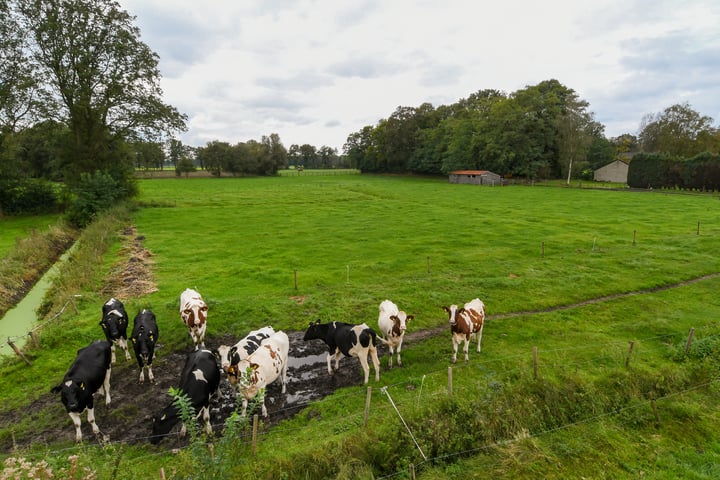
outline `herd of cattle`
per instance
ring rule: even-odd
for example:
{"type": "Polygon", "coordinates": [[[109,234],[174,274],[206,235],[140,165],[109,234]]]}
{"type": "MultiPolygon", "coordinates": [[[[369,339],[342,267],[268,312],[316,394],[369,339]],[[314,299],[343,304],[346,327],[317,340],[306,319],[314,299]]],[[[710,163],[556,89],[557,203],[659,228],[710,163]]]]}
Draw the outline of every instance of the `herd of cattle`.
{"type": "MultiPolygon", "coordinates": [[[[198,418],[203,418],[206,433],[211,434],[209,401],[211,396],[220,394],[221,369],[242,400],[242,416],[246,415],[248,402],[256,397],[270,384],[279,380],[285,395],[289,350],[288,335],[269,326],[254,330],[233,346],[221,345],[214,353],[204,346],[208,307],[198,291],[187,289],[180,295],[180,316],[193,341],[194,349],[187,357],[181,375],[179,389],[189,400],[198,418]]],[[[124,351],[126,359],[130,360],[127,337],[129,318],[121,301],[112,298],[103,305],[101,325],[106,341],[95,341],[80,350],[61,383],[51,389],[53,393],[61,392],[61,399],[75,427],[77,442],[82,440],[80,414],[87,410],[87,420],[95,434],[101,433],[95,422],[93,395],[99,393],[105,396],[105,405],[111,404],[110,385],[111,366],[116,360],[115,352],[116,346],[124,351]]],[[[408,315],[388,299],[379,304],[378,325],[380,336],[365,323],[357,325],[340,322],[311,322],[305,334],[304,341],[320,339],[328,346],[327,367],[329,375],[338,370],[340,356],[357,357],[364,371],[364,382],[368,383],[370,370],[368,356],[373,363],[376,382],[379,378],[378,340],[387,345],[389,352],[389,368],[393,367],[393,357],[397,354],[397,364],[402,367],[401,350],[407,324],[414,316],[408,315]],[[331,363],[334,356],[335,360],[334,370],[331,363]]],[[[452,337],[454,364],[460,343],[464,342],[465,362],[469,361],[468,350],[471,338],[477,337],[477,351],[480,352],[485,312],[484,302],[476,298],[462,307],[455,305],[441,307],[448,313],[452,337]]],[[[144,383],[146,370],[149,382],[154,382],[152,363],[159,332],[155,314],[144,308],[134,318],[131,340],[140,370],[138,383],[144,383]]],[[[151,443],[159,443],[180,420],[180,413],[174,401],[152,417],[151,443]]],[[[268,416],[262,397],[260,401],[262,416],[268,416]]],[[[180,435],[186,431],[183,423],[180,435]]]]}

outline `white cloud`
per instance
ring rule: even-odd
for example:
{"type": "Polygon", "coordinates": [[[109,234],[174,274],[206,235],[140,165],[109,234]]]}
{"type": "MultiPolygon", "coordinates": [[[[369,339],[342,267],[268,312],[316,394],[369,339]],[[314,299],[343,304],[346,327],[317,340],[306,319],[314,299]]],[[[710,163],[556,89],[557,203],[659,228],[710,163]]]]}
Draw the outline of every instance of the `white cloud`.
{"type": "Polygon", "coordinates": [[[587,100],[609,136],[636,132],[643,115],[661,111],[672,104],[687,101],[701,114],[720,119],[720,72],[717,68],[720,49],[717,27],[720,23],[720,3],[714,1],[602,0],[591,4],[567,0],[539,2],[512,0],[480,2],[472,0],[410,0],[343,2],[331,0],[269,1],[120,0],[121,5],[136,17],[144,41],[159,55],[166,101],[189,116],[189,131],[180,138],[187,144],[202,145],[215,139],[234,143],[277,133],[286,145],[304,143],[341,149],[348,135],[389,116],[399,106],[418,106],[426,101],[436,106],[452,103],[481,89],[495,89],[507,92],[555,78],[587,100]]]}

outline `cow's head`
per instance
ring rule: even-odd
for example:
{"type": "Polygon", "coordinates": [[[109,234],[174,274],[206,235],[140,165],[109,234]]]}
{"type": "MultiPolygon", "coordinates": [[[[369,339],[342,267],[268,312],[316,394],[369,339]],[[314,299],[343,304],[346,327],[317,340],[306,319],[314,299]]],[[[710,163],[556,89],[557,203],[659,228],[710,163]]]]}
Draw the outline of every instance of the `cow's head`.
{"type": "Polygon", "coordinates": [[[305,341],[314,339],[323,338],[323,333],[320,327],[321,323],[319,319],[315,322],[311,322],[308,327],[304,335],[303,340],[305,341]]]}
{"type": "Polygon", "coordinates": [[[61,393],[61,400],[63,404],[68,412],[82,413],[87,406],[88,396],[92,397],[92,392],[89,391],[87,386],[84,381],[71,379],[65,379],[64,381],[51,389],[51,393],[61,393]]]}
{"type": "Polygon", "coordinates": [[[448,313],[449,319],[449,323],[452,327],[453,326],[457,324],[457,317],[460,311],[458,309],[457,305],[452,305],[448,306],[450,307],[444,306],[442,307],[445,312],[448,313]]]}
{"type": "Polygon", "coordinates": [[[172,405],[170,405],[162,411],[152,417],[152,434],[149,441],[153,444],[157,444],[169,433],[173,426],[177,424],[179,420],[177,408],[172,405]]]}
{"type": "Polygon", "coordinates": [[[146,331],[144,325],[141,325],[136,335],[132,337],[135,352],[139,359],[141,359],[144,365],[148,365],[151,363],[154,352],[156,337],[155,333],[151,330],[146,331]]]}
{"type": "Polygon", "coordinates": [[[240,357],[237,351],[237,346],[231,346],[221,345],[215,353],[216,358],[219,360],[221,368],[226,374],[231,385],[235,385],[238,378],[238,362],[240,361],[240,357]]]}
{"type": "Polygon", "coordinates": [[[194,298],[183,304],[183,309],[181,313],[181,317],[184,323],[189,327],[198,326],[202,325],[206,322],[208,307],[206,303],[200,298],[194,298]]]}
{"type": "Polygon", "coordinates": [[[391,315],[390,318],[393,322],[392,335],[398,336],[402,335],[406,330],[407,324],[410,320],[414,319],[414,315],[407,315],[405,311],[400,311],[397,316],[395,315],[391,315]]]}
{"type": "Polygon", "coordinates": [[[102,328],[108,339],[114,340],[120,338],[120,323],[123,318],[122,314],[118,310],[113,310],[104,315],[99,324],[102,328]]]}

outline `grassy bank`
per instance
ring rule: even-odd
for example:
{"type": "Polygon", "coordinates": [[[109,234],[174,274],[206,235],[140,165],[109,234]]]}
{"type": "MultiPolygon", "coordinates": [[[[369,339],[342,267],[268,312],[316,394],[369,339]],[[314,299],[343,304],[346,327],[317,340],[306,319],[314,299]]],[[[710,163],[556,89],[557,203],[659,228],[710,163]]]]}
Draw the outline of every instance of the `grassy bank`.
{"type": "MultiPolygon", "coordinates": [[[[444,328],[447,321],[440,306],[482,297],[490,315],[479,355],[472,346],[470,363],[452,368],[452,395],[448,390],[451,347],[447,332],[405,344],[402,368],[387,370],[384,358],[380,382],[373,386],[367,426],[363,418],[368,390],[359,383],[304,407],[293,418],[269,429],[262,427],[255,457],[247,427],[240,428],[229,447],[216,440],[212,457],[204,444],[172,453],[167,446],[127,445],[119,438],[104,448],[45,440],[14,455],[49,460],[56,469],[70,468],[69,454],[78,454],[80,465],[96,471],[101,478],[154,478],[162,468],[170,478],[408,478],[411,463],[421,478],[716,478],[720,444],[716,429],[720,346],[717,333],[720,305],[716,302],[720,225],[714,197],[527,187],[480,188],[427,179],[355,175],[332,177],[166,180],[141,182],[141,209],[98,228],[89,250],[82,254],[94,275],[69,274],[80,281],[61,290],[83,295],[63,325],[48,330],[39,350],[32,352],[32,370],[12,361],[0,365],[0,388],[7,397],[0,418],[34,403],[64,371],[75,350],[97,335],[97,312],[102,288],[122,255],[118,232],[133,222],[154,259],[157,292],[124,300],[130,312],[149,304],[159,317],[164,355],[187,346],[188,337],[177,319],[177,296],[186,287],[197,288],[209,302],[208,345],[224,334],[239,336],[269,322],[278,329],[301,330],[314,319],[376,323],[378,303],[388,297],[414,316],[411,331],[444,328]],[[684,353],[691,327],[695,339],[684,353]]],[[[13,427],[12,435],[24,439],[42,424],[70,428],[66,414],[38,411],[13,427]]],[[[355,360],[343,359],[341,368],[358,368],[355,360]]],[[[121,415],[113,406],[105,415],[121,415]]]]}

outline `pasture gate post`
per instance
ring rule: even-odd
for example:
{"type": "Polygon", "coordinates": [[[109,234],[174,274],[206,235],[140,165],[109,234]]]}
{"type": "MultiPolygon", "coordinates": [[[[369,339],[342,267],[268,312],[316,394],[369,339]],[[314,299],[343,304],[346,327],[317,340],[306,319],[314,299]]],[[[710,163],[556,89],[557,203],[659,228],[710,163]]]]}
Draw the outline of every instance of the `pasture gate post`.
{"type": "Polygon", "coordinates": [[[259,422],[258,414],[254,414],[253,418],[252,439],[252,455],[254,456],[256,455],[257,439],[258,424],[259,422]]]}
{"type": "Polygon", "coordinates": [[[629,344],[629,348],[625,363],[625,364],[626,369],[629,365],[630,359],[633,351],[634,345],[634,341],[630,341],[629,344]]]}
{"type": "Polygon", "coordinates": [[[538,350],[537,346],[533,346],[533,367],[534,379],[537,380],[538,366],[538,350]]]}
{"type": "Polygon", "coordinates": [[[367,428],[369,414],[371,399],[372,386],[368,386],[367,389],[364,418],[364,422],[363,426],[367,428]]]}
{"type": "Polygon", "coordinates": [[[448,394],[451,398],[452,394],[452,382],[452,366],[449,366],[448,369],[448,394]]]}
{"type": "Polygon", "coordinates": [[[692,341],[693,343],[694,331],[695,331],[694,327],[690,329],[687,341],[686,342],[685,350],[685,354],[688,354],[691,347],[692,341]]]}

